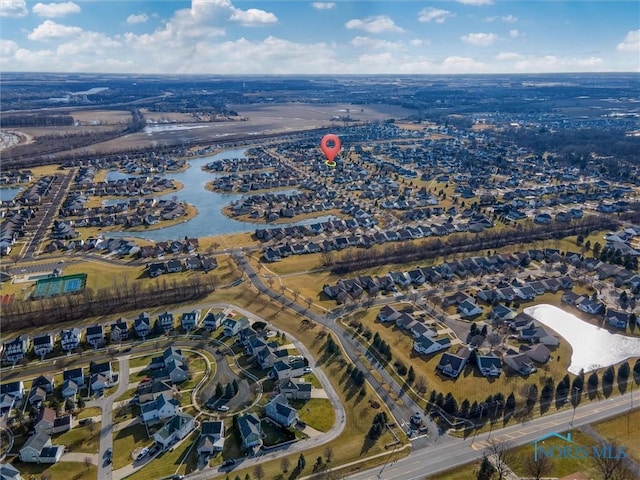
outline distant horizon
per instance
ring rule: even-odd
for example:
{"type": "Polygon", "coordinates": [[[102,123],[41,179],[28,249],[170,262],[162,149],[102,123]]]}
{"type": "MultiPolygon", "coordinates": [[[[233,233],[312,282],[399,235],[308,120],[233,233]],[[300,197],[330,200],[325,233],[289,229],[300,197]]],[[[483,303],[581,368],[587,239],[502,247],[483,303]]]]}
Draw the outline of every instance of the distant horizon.
{"type": "Polygon", "coordinates": [[[117,2],[102,0],[60,0],[53,2],[30,0],[1,0],[0,5],[0,63],[4,72],[50,73],[237,75],[408,75],[590,73],[640,73],[640,2],[611,0],[571,1],[438,0],[434,1],[347,0],[323,1],[229,0],[172,0],[137,2],[117,2]]]}

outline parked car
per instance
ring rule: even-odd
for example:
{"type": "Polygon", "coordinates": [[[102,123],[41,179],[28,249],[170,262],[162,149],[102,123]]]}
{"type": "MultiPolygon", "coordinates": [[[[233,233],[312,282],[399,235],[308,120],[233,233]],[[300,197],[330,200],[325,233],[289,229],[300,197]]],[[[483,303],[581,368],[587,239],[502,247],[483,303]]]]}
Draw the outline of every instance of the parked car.
{"type": "Polygon", "coordinates": [[[112,457],[113,452],[112,448],[108,448],[105,453],[105,457],[109,458],[112,457]]]}
{"type": "Polygon", "coordinates": [[[146,448],[146,447],[142,449],[137,456],[136,459],[138,461],[144,458],[149,452],[149,448],[146,448]]]}
{"type": "Polygon", "coordinates": [[[223,468],[224,467],[228,467],[234,465],[236,462],[236,460],[231,458],[227,459],[222,463],[223,468]]]}
{"type": "Polygon", "coordinates": [[[226,405],[219,405],[217,408],[218,411],[226,412],[229,411],[229,407],[226,405]]]}

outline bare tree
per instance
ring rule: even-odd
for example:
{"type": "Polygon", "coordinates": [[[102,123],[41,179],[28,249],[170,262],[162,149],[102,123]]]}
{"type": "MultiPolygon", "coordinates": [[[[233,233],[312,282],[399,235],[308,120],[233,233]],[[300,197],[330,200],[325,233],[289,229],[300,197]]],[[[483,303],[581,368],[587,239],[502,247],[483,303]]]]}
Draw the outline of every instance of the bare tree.
{"type": "Polygon", "coordinates": [[[333,449],[329,446],[327,446],[324,451],[326,462],[330,462],[332,458],[333,453],[333,449]]]}
{"type": "Polygon", "coordinates": [[[86,469],[89,469],[92,463],[92,461],[91,457],[87,456],[84,459],[84,464],[86,469]]]}
{"type": "Polygon", "coordinates": [[[601,442],[595,447],[602,455],[596,454],[592,457],[597,470],[601,473],[603,480],[625,480],[633,478],[633,476],[626,476],[630,468],[627,457],[619,455],[620,449],[619,443],[615,439],[608,442],[601,442]]]}
{"type": "Polygon", "coordinates": [[[288,457],[283,457],[281,460],[280,464],[282,471],[286,473],[290,467],[290,463],[291,463],[288,457]]]}
{"type": "Polygon", "coordinates": [[[493,350],[493,348],[494,348],[501,343],[501,337],[498,333],[494,332],[493,332],[487,336],[487,341],[493,350]]]}
{"type": "Polygon", "coordinates": [[[415,386],[418,393],[422,394],[426,393],[427,389],[427,387],[425,379],[423,376],[418,376],[416,382],[415,386]]]}
{"type": "Polygon", "coordinates": [[[502,480],[510,469],[509,464],[513,465],[517,461],[517,456],[510,443],[511,442],[500,442],[494,439],[490,439],[487,449],[489,456],[493,457],[493,464],[498,475],[498,480],[502,480]]]}
{"type": "Polygon", "coordinates": [[[261,479],[264,478],[264,470],[261,464],[257,464],[254,469],[254,473],[255,477],[259,480],[263,480],[261,479]]]}
{"type": "Polygon", "coordinates": [[[553,471],[553,463],[546,455],[539,455],[535,456],[528,453],[523,460],[525,472],[535,480],[539,480],[543,477],[545,477],[553,471]]]}

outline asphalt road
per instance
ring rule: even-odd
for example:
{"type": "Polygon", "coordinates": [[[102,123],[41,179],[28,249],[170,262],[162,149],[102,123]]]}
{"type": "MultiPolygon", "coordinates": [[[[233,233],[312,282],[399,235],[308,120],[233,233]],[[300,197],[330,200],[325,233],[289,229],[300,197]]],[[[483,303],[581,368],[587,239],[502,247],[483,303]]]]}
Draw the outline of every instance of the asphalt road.
{"type": "Polygon", "coordinates": [[[629,392],[624,395],[577,407],[575,417],[572,409],[541,417],[525,423],[511,426],[465,439],[456,439],[452,445],[437,445],[426,451],[414,451],[407,457],[387,465],[382,469],[378,467],[347,477],[351,480],[366,480],[370,479],[383,480],[417,480],[480,459],[485,452],[490,440],[493,439],[499,442],[509,442],[514,446],[530,444],[535,440],[552,432],[562,432],[572,428],[571,423],[576,427],[603,420],[629,411],[632,404],[632,396],[629,392]]]}

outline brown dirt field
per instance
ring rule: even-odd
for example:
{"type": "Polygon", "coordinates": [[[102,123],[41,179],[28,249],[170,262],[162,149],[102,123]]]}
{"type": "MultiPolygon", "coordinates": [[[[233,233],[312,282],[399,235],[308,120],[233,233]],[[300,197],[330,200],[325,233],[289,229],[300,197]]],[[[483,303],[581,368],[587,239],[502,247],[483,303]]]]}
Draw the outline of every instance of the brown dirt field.
{"type": "Polygon", "coordinates": [[[147,122],[156,123],[176,123],[181,122],[190,123],[196,121],[192,114],[177,112],[151,112],[146,109],[141,109],[147,122]]]}
{"type": "Polygon", "coordinates": [[[247,121],[236,121],[192,124],[193,128],[180,130],[151,132],[140,132],[79,149],[74,153],[93,152],[98,151],[105,152],[144,147],[155,144],[176,144],[184,142],[200,142],[204,144],[221,140],[229,136],[271,134],[308,130],[329,125],[342,126],[342,122],[331,121],[332,116],[346,115],[346,109],[349,108],[351,118],[361,121],[367,121],[406,117],[411,111],[392,105],[369,105],[329,104],[325,105],[305,104],[271,104],[269,105],[231,105],[241,116],[248,117],[247,121]]]}
{"type": "Polygon", "coordinates": [[[96,126],[86,125],[80,125],[78,126],[56,127],[45,127],[23,128],[22,133],[37,140],[38,137],[47,136],[53,136],[74,135],[93,132],[105,132],[122,129],[123,125],[115,126],[117,125],[100,125],[96,126]]]}
{"type": "Polygon", "coordinates": [[[131,112],[124,110],[120,111],[112,110],[81,110],[69,112],[75,121],[88,124],[95,121],[99,122],[102,125],[127,124],[131,119],[131,112]]]}

